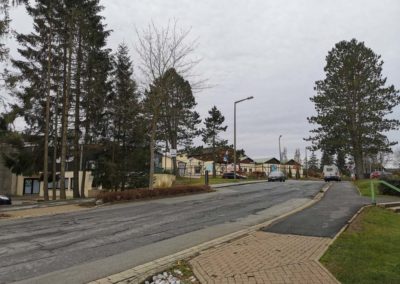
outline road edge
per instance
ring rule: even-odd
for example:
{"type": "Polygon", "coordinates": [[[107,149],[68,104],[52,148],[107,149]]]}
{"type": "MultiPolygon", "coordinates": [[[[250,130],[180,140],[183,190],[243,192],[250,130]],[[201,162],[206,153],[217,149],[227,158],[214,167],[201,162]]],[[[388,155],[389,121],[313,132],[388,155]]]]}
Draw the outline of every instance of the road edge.
{"type": "Polygon", "coordinates": [[[307,203],[295,209],[270,220],[264,222],[236,232],[215,239],[181,251],[171,255],[157,259],[152,261],[132,268],[100,279],[89,282],[88,284],[109,284],[122,283],[126,281],[126,283],[140,283],[150,276],[163,270],[171,266],[175,262],[179,260],[186,259],[199,253],[204,250],[221,245],[223,244],[242,237],[250,233],[257,231],[263,227],[267,227],[291,215],[301,211],[311,206],[320,201],[333,184],[329,183],[322,187],[322,189],[307,203]]]}

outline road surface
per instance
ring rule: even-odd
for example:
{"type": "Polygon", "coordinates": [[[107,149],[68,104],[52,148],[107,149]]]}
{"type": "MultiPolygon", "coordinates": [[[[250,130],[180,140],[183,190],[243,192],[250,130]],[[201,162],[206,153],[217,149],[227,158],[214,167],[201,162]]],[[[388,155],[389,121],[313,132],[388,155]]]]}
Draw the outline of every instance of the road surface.
{"type": "Polygon", "coordinates": [[[213,239],[229,233],[234,232],[278,216],[310,201],[323,186],[323,182],[288,181],[284,183],[261,183],[221,188],[212,193],[142,202],[127,203],[93,209],[86,211],[17,220],[0,221],[0,283],[19,281],[27,283],[83,283],[110,275],[213,239]]]}

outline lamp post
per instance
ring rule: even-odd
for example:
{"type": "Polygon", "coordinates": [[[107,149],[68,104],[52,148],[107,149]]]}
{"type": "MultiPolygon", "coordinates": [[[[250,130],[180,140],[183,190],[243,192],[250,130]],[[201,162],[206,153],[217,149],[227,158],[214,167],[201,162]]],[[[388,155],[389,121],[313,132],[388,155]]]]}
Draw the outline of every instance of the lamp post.
{"type": "Polygon", "coordinates": [[[280,170],[283,170],[281,168],[282,158],[281,145],[280,140],[282,136],[283,135],[280,135],[278,140],[279,142],[279,151],[280,165],[280,170]]]}
{"type": "Polygon", "coordinates": [[[244,99],[239,100],[234,102],[234,178],[236,181],[236,104],[237,104],[246,100],[250,100],[254,98],[255,97],[251,96],[244,99]]]}

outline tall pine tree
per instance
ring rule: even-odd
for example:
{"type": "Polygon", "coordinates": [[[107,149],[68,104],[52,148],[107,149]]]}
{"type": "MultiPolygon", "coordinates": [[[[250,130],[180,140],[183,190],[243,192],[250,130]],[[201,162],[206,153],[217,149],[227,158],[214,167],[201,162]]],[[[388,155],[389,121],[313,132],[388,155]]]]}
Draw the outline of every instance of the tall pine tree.
{"type": "Polygon", "coordinates": [[[392,119],[386,118],[400,102],[400,97],[393,85],[386,86],[386,79],[382,74],[383,61],[380,56],[376,54],[362,42],[353,39],[349,41],[341,41],[329,52],[326,61],[325,71],[326,75],[325,79],[316,82],[315,90],[318,94],[310,99],[315,105],[316,115],[307,119],[311,123],[319,126],[310,132],[314,135],[305,140],[313,141],[314,149],[328,149],[334,152],[340,149],[354,158],[357,178],[362,178],[364,171],[363,161],[366,156],[380,152],[391,152],[391,147],[397,142],[390,142],[384,134],[388,131],[398,129],[400,123],[399,119],[392,119]]]}

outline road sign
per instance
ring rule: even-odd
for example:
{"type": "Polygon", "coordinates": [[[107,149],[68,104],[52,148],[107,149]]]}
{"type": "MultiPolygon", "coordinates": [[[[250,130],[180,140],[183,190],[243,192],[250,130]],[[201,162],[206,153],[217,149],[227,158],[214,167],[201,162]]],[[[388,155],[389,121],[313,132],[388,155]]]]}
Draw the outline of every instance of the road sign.
{"type": "Polygon", "coordinates": [[[176,157],[177,153],[177,150],[175,149],[170,149],[170,156],[172,157],[176,157]]]}

